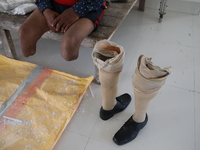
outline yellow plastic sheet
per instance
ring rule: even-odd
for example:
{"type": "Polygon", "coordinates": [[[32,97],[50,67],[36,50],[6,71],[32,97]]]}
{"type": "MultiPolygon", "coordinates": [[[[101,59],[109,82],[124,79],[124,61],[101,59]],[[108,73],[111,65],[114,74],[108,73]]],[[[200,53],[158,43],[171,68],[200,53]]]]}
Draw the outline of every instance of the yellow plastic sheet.
{"type": "Polygon", "coordinates": [[[2,111],[7,101],[17,94],[17,96],[0,118],[0,150],[49,150],[53,148],[59,138],[75,112],[78,107],[83,96],[87,88],[93,79],[94,77],[82,78],[61,72],[40,67],[40,72],[37,71],[37,65],[10,59],[0,55],[0,110],[2,111]],[[16,91],[20,91],[22,85],[26,85],[24,89],[20,92],[16,93],[16,91]],[[33,82],[29,78],[30,74],[32,74],[33,82]],[[35,74],[36,71],[39,74],[35,74]]]}

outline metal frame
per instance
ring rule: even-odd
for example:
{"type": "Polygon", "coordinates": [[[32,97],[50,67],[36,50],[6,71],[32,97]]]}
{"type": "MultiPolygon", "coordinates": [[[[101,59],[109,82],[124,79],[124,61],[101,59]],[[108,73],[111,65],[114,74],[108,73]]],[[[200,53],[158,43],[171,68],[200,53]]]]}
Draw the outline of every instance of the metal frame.
{"type": "Polygon", "coordinates": [[[163,14],[164,16],[166,14],[165,9],[167,7],[166,2],[167,4],[167,0],[161,0],[160,4],[159,15],[160,15],[159,18],[159,23],[161,23],[163,18],[163,14]]]}

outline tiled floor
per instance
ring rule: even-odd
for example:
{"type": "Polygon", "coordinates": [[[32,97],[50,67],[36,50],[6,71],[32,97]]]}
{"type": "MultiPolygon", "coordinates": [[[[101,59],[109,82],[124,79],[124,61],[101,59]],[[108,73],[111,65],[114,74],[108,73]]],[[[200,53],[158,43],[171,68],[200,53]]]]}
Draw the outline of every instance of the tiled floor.
{"type": "MultiPolygon", "coordinates": [[[[186,13],[170,12],[165,15],[162,23],[158,23],[158,9],[146,9],[144,13],[138,11],[134,8],[124,21],[111,40],[124,47],[126,53],[124,61],[124,67],[120,77],[118,95],[122,94],[126,92],[132,96],[133,100],[126,110],[107,121],[102,121],[99,117],[99,109],[101,105],[101,99],[100,86],[94,83],[90,85],[93,94],[88,90],[80,106],[58,142],[53,150],[200,150],[200,69],[199,65],[200,63],[200,16],[186,13]],[[162,67],[173,66],[173,72],[168,78],[165,84],[161,89],[159,93],[152,101],[148,110],[149,120],[147,125],[139,134],[135,140],[123,146],[117,146],[112,140],[113,135],[134,112],[134,98],[132,86],[132,76],[136,66],[137,58],[142,54],[151,57],[154,64],[162,67]]],[[[38,52],[33,56],[29,58],[25,58],[21,55],[18,40],[17,34],[13,33],[19,60],[28,61],[36,64],[43,65],[49,68],[65,72],[82,77],[94,75],[94,65],[91,56],[92,49],[81,47],[79,59],[72,62],[67,62],[60,57],[60,42],[41,39],[38,44],[38,52]]],[[[5,55],[2,45],[0,43],[0,54],[5,55]]]]}

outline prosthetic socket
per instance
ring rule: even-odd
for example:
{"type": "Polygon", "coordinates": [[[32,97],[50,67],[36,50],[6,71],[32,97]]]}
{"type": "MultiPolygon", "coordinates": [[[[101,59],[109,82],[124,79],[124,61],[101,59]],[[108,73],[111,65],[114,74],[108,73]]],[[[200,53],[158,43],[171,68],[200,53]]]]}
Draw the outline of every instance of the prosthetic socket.
{"type": "Polygon", "coordinates": [[[116,99],[115,99],[117,94],[118,86],[119,75],[122,70],[123,66],[124,50],[122,46],[116,44],[116,43],[107,40],[104,40],[97,42],[93,50],[92,56],[94,63],[99,70],[99,78],[101,86],[102,96],[102,106],[104,110],[112,110],[116,103],[116,99]]]}
{"type": "Polygon", "coordinates": [[[163,69],[157,66],[154,66],[152,62],[151,63],[151,58],[149,58],[143,55],[141,55],[138,59],[137,67],[134,74],[132,78],[132,83],[134,91],[135,103],[135,113],[133,116],[133,120],[135,120],[137,122],[143,122],[145,118],[147,109],[150,101],[157,95],[160,89],[164,84],[168,76],[171,72],[171,67],[167,67],[163,69]]]}

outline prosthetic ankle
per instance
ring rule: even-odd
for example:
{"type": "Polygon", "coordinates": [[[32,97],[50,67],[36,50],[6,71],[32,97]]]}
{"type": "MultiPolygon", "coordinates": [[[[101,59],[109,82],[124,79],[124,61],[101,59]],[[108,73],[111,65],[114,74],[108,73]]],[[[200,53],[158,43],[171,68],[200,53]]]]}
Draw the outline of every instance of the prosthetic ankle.
{"type": "Polygon", "coordinates": [[[99,70],[99,78],[101,86],[102,96],[102,106],[104,110],[112,110],[116,104],[116,98],[118,87],[118,83],[120,72],[122,71],[123,65],[124,50],[123,47],[120,46],[113,42],[107,40],[103,40],[98,42],[97,42],[95,46],[93,51],[92,56],[94,63],[99,70]]]}
{"type": "Polygon", "coordinates": [[[132,83],[134,91],[135,103],[135,113],[133,116],[133,120],[137,122],[143,122],[145,119],[147,110],[150,102],[158,93],[161,87],[164,85],[165,81],[170,73],[171,73],[171,67],[167,67],[163,69],[157,66],[154,66],[151,61],[151,58],[149,58],[143,55],[141,55],[138,60],[137,68],[136,69],[134,74],[132,78],[132,83]]]}

